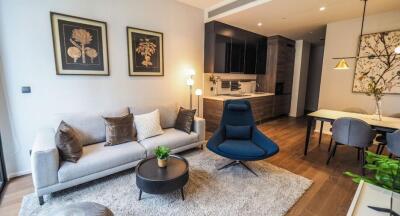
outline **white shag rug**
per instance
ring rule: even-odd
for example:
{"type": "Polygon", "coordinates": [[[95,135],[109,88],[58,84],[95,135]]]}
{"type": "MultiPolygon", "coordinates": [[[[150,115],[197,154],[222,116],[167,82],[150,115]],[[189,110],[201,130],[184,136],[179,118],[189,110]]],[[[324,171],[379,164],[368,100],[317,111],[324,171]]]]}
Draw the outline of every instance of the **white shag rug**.
{"type": "Polygon", "coordinates": [[[134,169],[129,170],[78,186],[60,192],[54,193],[50,196],[45,198],[46,203],[41,207],[35,194],[30,194],[24,197],[22,203],[20,211],[21,216],[41,215],[46,216],[58,208],[73,203],[87,201],[95,202],[106,206],[113,211],[115,215],[186,215],[258,215],[279,216],[284,215],[296,202],[311,185],[312,181],[266,162],[250,162],[246,163],[260,176],[255,176],[241,166],[234,166],[219,171],[215,169],[228,161],[206,150],[182,154],[190,163],[189,181],[184,188],[185,200],[181,200],[179,190],[173,193],[161,195],[155,195],[143,193],[142,200],[138,202],[138,195],[139,191],[136,185],[134,169]]]}

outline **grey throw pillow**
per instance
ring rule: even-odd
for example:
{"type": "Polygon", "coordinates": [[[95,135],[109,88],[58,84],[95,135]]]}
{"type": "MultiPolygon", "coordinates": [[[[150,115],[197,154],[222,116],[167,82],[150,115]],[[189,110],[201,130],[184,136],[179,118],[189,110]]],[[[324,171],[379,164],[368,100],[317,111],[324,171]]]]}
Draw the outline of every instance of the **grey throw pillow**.
{"type": "Polygon", "coordinates": [[[82,146],[80,142],[79,141],[77,132],[70,126],[66,123],[62,120],[57,130],[55,137],[55,142],[60,154],[62,160],[76,163],[78,161],[82,154],[82,146]]]}
{"type": "Polygon", "coordinates": [[[120,117],[103,117],[105,121],[106,129],[106,142],[105,146],[110,146],[119,144],[132,141],[133,139],[133,114],[128,114],[128,115],[120,117]]]}
{"type": "Polygon", "coordinates": [[[192,128],[192,124],[194,120],[195,112],[196,114],[196,109],[193,110],[185,109],[181,107],[180,107],[177,118],[175,123],[175,127],[174,128],[185,132],[189,134],[190,134],[192,128]]]}

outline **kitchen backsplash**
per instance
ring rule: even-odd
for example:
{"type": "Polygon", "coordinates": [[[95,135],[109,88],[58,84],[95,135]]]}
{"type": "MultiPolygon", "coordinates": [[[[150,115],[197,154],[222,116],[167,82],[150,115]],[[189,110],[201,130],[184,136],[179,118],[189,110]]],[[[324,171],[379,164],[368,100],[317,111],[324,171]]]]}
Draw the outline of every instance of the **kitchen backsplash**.
{"type": "Polygon", "coordinates": [[[220,94],[244,93],[251,93],[255,92],[256,88],[256,75],[240,74],[221,74],[216,73],[212,74],[207,72],[204,77],[204,95],[211,96],[211,95],[220,94]],[[216,81],[215,86],[210,80],[210,76],[213,75],[216,81]],[[210,89],[213,88],[213,90],[210,89]]]}

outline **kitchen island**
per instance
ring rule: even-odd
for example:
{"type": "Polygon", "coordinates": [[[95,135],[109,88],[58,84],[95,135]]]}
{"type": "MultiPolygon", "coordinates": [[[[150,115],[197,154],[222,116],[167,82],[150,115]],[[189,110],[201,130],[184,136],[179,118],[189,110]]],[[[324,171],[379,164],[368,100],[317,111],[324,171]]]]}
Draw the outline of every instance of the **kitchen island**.
{"type": "Polygon", "coordinates": [[[206,131],[214,132],[219,126],[220,121],[223,113],[224,101],[230,100],[245,99],[249,101],[251,105],[253,113],[254,118],[256,123],[260,123],[268,119],[285,114],[288,114],[290,109],[290,95],[275,95],[272,93],[247,93],[242,95],[228,94],[224,95],[210,96],[203,96],[203,116],[206,121],[206,131]]]}

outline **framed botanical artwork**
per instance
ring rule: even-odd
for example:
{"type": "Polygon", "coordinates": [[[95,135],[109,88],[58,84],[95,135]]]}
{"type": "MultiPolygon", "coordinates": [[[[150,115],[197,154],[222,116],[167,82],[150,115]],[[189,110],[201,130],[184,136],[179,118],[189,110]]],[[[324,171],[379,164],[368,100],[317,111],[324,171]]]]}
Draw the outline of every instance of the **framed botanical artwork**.
{"type": "Polygon", "coordinates": [[[129,27],[127,27],[128,50],[129,72],[129,76],[164,76],[163,59],[163,33],[151,31],[129,27]]]}
{"type": "Polygon", "coordinates": [[[354,74],[353,87],[353,92],[358,93],[367,93],[370,86],[374,86],[385,94],[400,94],[400,56],[395,51],[396,47],[400,47],[400,30],[394,30],[392,31],[381,32],[362,35],[360,39],[360,49],[358,58],[356,64],[356,69],[354,74]]]}
{"type": "Polygon", "coordinates": [[[108,49],[107,40],[107,27],[105,22],[88,19],[72,16],[51,12],[50,15],[51,20],[56,70],[58,75],[101,75],[105,76],[109,75],[108,49]]]}

